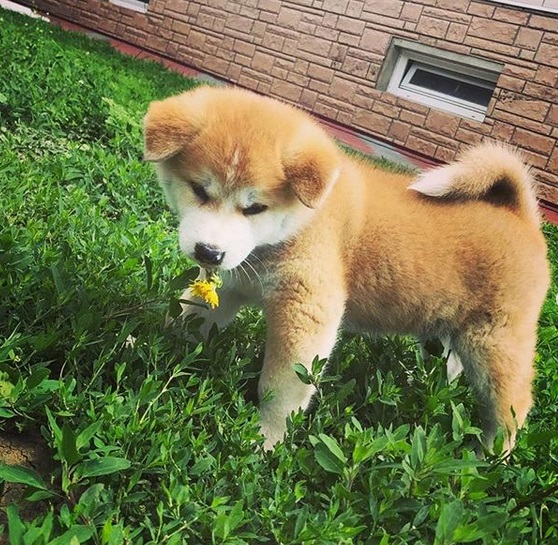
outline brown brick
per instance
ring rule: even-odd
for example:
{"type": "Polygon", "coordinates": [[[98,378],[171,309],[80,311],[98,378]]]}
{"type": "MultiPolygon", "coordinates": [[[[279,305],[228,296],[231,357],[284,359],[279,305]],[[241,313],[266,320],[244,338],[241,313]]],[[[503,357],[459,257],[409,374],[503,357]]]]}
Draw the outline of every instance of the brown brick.
{"type": "Polygon", "coordinates": [[[527,82],[524,91],[526,95],[542,99],[542,100],[554,102],[558,102],[558,89],[532,82],[527,82]]]}
{"type": "Polygon", "coordinates": [[[520,25],[526,25],[529,19],[530,13],[527,11],[515,8],[497,7],[493,18],[498,21],[503,21],[520,25]]]}
{"type": "Polygon", "coordinates": [[[375,1],[366,2],[363,9],[366,13],[367,12],[373,13],[390,17],[398,17],[401,13],[404,2],[401,0],[373,0],[375,1]]]}
{"type": "Polygon", "coordinates": [[[555,104],[551,106],[546,122],[557,127],[558,127],[558,105],[555,104]]]}
{"type": "Polygon", "coordinates": [[[329,11],[335,13],[344,14],[346,11],[350,0],[324,0],[322,8],[325,11],[329,11]]]}
{"type": "Polygon", "coordinates": [[[404,110],[399,114],[399,119],[408,123],[413,126],[422,127],[427,116],[413,112],[408,112],[404,110]]]}
{"type": "Polygon", "coordinates": [[[329,57],[331,46],[331,42],[314,36],[301,36],[298,46],[300,51],[307,51],[317,55],[325,57],[329,57]]]}
{"type": "Polygon", "coordinates": [[[281,98],[287,99],[297,103],[299,100],[302,92],[301,88],[288,82],[275,79],[271,87],[271,93],[281,98]]]}
{"type": "Polygon", "coordinates": [[[284,27],[296,30],[301,20],[300,11],[295,9],[290,8],[283,5],[280,10],[277,19],[277,24],[284,27]]]}
{"type": "Polygon", "coordinates": [[[304,89],[301,95],[300,100],[300,104],[309,109],[313,110],[315,106],[318,94],[314,91],[308,89],[304,89]]]}
{"type": "Polygon", "coordinates": [[[505,75],[501,75],[498,80],[498,87],[504,89],[518,93],[524,89],[525,85],[525,80],[505,75]]]}
{"type": "Polygon", "coordinates": [[[258,2],[258,6],[261,10],[266,11],[268,11],[273,13],[277,13],[280,11],[282,2],[279,0],[261,0],[258,2]]]}
{"type": "Polygon", "coordinates": [[[427,16],[448,21],[449,22],[454,22],[467,25],[471,22],[472,16],[461,12],[459,12],[446,9],[432,8],[428,7],[423,9],[423,16],[427,16]]]}
{"type": "Polygon", "coordinates": [[[368,61],[349,56],[347,56],[343,64],[343,71],[351,75],[364,78],[367,75],[370,63],[368,61]]]}
{"type": "Polygon", "coordinates": [[[418,22],[419,19],[422,12],[423,7],[422,6],[407,2],[405,2],[402,9],[401,13],[400,18],[404,20],[414,22],[418,22]]]}
{"type": "Polygon", "coordinates": [[[234,14],[232,14],[227,17],[226,27],[229,29],[235,30],[249,35],[251,33],[254,21],[243,16],[234,14]]]}
{"type": "Polygon", "coordinates": [[[441,38],[445,36],[449,26],[449,22],[441,19],[430,17],[422,16],[419,21],[416,29],[420,34],[424,34],[430,36],[441,38]]]}
{"type": "Polygon", "coordinates": [[[453,11],[457,12],[466,13],[468,8],[470,4],[470,0],[437,0],[436,5],[439,8],[444,9],[448,11],[453,11]]]}
{"type": "Polygon", "coordinates": [[[456,132],[455,135],[456,140],[468,144],[476,144],[480,143],[483,139],[483,135],[482,135],[477,132],[465,129],[460,127],[456,132]]]}
{"type": "Polygon", "coordinates": [[[507,142],[511,141],[512,136],[516,126],[506,123],[500,121],[496,121],[494,124],[491,135],[490,136],[498,140],[507,142]]]}
{"type": "Polygon", "coordinates": [[[435,152],[434,158],[441,162],[446,163],[450,162],[455,159],[457,149],[452,149],[446,148],[440,145],[435,152]]]}
{"type": "Polygon", "coordinates": [[[513,76],[525,80],[532,80],[535,76],[535,69],[531,66],[521,66],[507,62],[504,67],[502,73],[509,76],[513,76]]]}
{"type": "Polygon", "coordinates": [[[395,140],[404,143],[408,137],[411,130],[411,126],[407,123],[402,122],[397,120],[394,120],[391,125],[389,132],[389,136],[395,140]]]}
{"type": "Polygon", "coordinates": [[[523,117],[518,116],[513,113],[501,110],[499,103],[492,113],[492,117],[495,121],[499,120],[533,132],[545,135],[549,135],[551,131],[551,128],[543,123],[523,117]]]}
{"type": "Polygon", "coordinates": [[[254,55],[251,61],[251,67],[255,70],[260,71],[264,73],[269,73],[272,69],[274,64],[275,58],[274,56],[260,51],[257,51],[254,55]]]}
{"type": "Polygon", "coordinates": [[[519,58],[525,60],[534,60],[536,52],[525,49],[521,49],[519,53],[519,58]]]}
{"type": "Polygon", "coordinates": [[[393,118],[397,118],[399,114],[400,109],[394,105],[390,104],[380,101],[376,101],[373,107],[373,111],[382,115],[393,118]]]}
{"type": "Polygon", "coordinates": [[[335,77],[330,87],[330,96],[338,99],[345,100],[351,103],[355,92],[355,87],[354,83],[338,77],[335,77]]]}
{"type": "Polygon", "coordinates": [[[434,144],[441,145],[446,147],[451,148],[455,145],[455,137],[449,137],[421,127],[414,127],[411,133],[415,136],[431,140],[434,144]]]}
{"type": "Polygon", "coordinates": [[[518,127],[514,134],[514,139],[513,143],[517,144],[534,151],[542,153],[549,153],[553,148],[555,144],[555,140],[553,138],[541,135],[518,127]]]}
{"type": "Polygon", "coordinates": [[[338,110],[335,106],[330,104],[326,104],[321,98],[316,104],[314,112],[319,115],[332,120],[335,120],[338,114],[338,110]]]}
{"type": "Polygon", "coordinates": [[[509,58],[519,56],[520,50],[516,47],[482,38],[468,35],[465,40],[465,44],[471,47],[471,50],[482,57],[496,59],[500,58],[505,62],[509,62],[509,58]],[[478,48],[478,53],[474,50],[478,48]]]}
{"type": "Polygon", "coordinates": [[[551,15],[537,15],[533,14],[529,21],[529,28],[536,28],[556,32],[556,18],[551,15]]]}
{"type": "Polygon", "coordinates": [[[493,5],[486,3],[481,3],[474,1],[470,3],[468,8],[467,13],[478,16],[488,18],[492,17],[495,9],[493,5]]]}
{"type": "MultiPolygon", "coordinates": [[[[323,38],[332,42],[336,42],[339,41],[340,32],[334,28],[330,28],[322,26],[318,26],[316,29],[314,34],[316,37],[323,38]]],[[[352,36],[351,34],[347,36],[352,36]]]]}
{"type": "Polygon", "coordinates": [[[464,40],[467,33],[467,29],[468,29],[467,25],[455,23],[450,23],[448,30],[446,34],[446,39],[457,42],[462,43],[464,40]]]}
{"type": "Polygon", "coordinates": [[[466,119],[460,119],[460,128],[468,129],[477,132],[486,136],[490,134],[492,130],[493,122],[491,119],[486,119],[484,122],[480,123],[477,121],[466,119]]]}
{"type": "Polygon", "coordinates": [[[460,119],[453,115],[436,110],[431,110],[426,119],[424,126],[429,129],[437,133],[452,137],[458,128],[460,119]]]}
{"type": "Polygon", "coordinates": [[[555,67],[558,65],[558,46],[546,43],[542,43],[539,48],[535,57],[535,61],[555,67]]]}
{"type": "Polygon", "coordinates": [[[538,121],[544,121],[550,108],[550,104],[541,100],[531,100],[525,99],[523,100],[515,100],[507,102],[500,102],[497,106],[501,109],[512,113],[519,116],[524,117],[538,121]]]}
{"type": "Polygon", "coordinates": [[[365,26],[365,22],[356,19],[343,16],[340,16],[336,27],[339,30],[346,33],[351,34],[361,35],[364,30],[365,26]]]}
{"type": "Polygon", "coordinates": [[[391,37],[390,32],[375,30],[376,29],[366,28],[360,41],[360,47],[370,52],[375,53],[384,54],[390,41],[391,37]]]}
{"type": "Polygon", "coordinates": [[[316,64],[312,64],[310,63],[308,67],[307,75],[311,78],[315,79],[329,83],[333,80],[334,72],[332,69],[316,64]]]}
{"type": "Polygon", "coordinates": [[[551,172],[558,173],[558,147],[556,147],[553,152],[548,161],[547,167],[551,172]]]}
{"type": "Polygon", "coordinates": [[[429,157],[435,156],[437,145],[428,139],[424,139],[411,134],[406,141],[406,147],[416,152],[420,153],[429,157]]]}
{"type": "Polygon", "coordinates": [[[518,25],[507,23],[494,20],[475,17],[472,21],[469,28],[469,35],[484,38],[488,38],[492,41],[508,44],[513,44],[518,32],[518,25]]]}
{"type": "Polygon", "coordinates": [[[525,27],[519,29],[515,45],[529,49],[537,50],[541,41],[543,35],[542,31],[529,28],[525,27]]]}
{"type": "Polygon", "coordinates": [[[308,71],[309,67],[309,63],[306,61],[299,59],[298,58],[295,62],[293,69],[294,72],[297,73],[306,75],[308,71]]]}
{"type": "Polygon", "coordinates": [[[541,170],[535,169],[535,173],[538,180],[547,179],[550,181],[547,183],[543,182],[539,182],[536,187],[536,193],[539,199],[554,203],[558,203],[558,176],[547,173],[541,170]]]}
{"type": "Polygon", "coordinates": [[[329,84],[326,83],[321,81],[315,80],[310,80],[308,87],[308,88],[321,94],[326,94],[329,90],[329,84]]]}
{"type": "Polygon", "coordinates": [[[540,154],[524,148],[521,148],[522,154],[526,159],[529,164],[534,167],[544,168],[548,161],[548,155],[544,154],[540,154]]]}
{"type": "Polygon", "coordinates": [[[348,6],[345,14],[351,17],[360,18],[362,13],[365,2],[363,1],[351,0],[348,6]]]}
{"type": "Polygon", "coordinates": [[[355,112],[353,119],[355,125],[377,135],[386,135],[389,131],[392,120],[390,118],[368,111],[358,110],[360,111],[355,112]]]}
{"type": "Polygon", "coordinates": [[[426,119],[426,115],[415,112],[410,112],[406,110],[402,110],[398,117],[402,121],[406,121],[413,125],[420,127],[423,125],[426,119]]]}
{"type": "Polygon", "coordinates": [[[256,49],[254,45],[239,40],[235,40],[232,48],[235,52],[251,57],[254,55],[256,49]]]}

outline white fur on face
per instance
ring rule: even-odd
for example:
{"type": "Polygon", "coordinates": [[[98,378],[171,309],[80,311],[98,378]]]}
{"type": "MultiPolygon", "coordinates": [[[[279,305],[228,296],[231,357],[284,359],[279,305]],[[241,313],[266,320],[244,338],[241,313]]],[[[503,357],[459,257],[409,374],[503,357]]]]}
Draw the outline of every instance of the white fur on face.
{"type": "Polygon", "coordinates": [[[181,180],[162,181],[168,203],[177,212],[180,221],[179,230],[179,244],[182,251],[194,260],[196,244],[208,245],[224,253],[224,259],[218,268],[224,270],[232,269],[241,264],[256,247],[276,244],[291,238],[310,218],[314,212],[295,200],[290,206],[274,206],[258,188],[244,188],[234,191],[224,192],[221,186],[207,172],[204,176],[196,177],[196,183],[202,185],[211,199],[210,203],[201,203],[187,183],[181,180]],[[256,203],[267,205],[268,209],[256,215],[244,215],[242,210],[256,203]]]}

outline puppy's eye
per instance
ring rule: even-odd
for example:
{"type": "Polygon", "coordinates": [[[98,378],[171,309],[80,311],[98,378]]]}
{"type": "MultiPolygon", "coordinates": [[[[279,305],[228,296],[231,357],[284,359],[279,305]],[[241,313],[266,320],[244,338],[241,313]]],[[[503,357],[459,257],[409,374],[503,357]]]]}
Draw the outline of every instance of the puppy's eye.
{"type": "Polygon", "coordinates": [[[268,209],[268,206],[264,204],[259,203],[255,203],[247,207],[242,209],[242,211],[243,215],[247,216],[260,214],[261,213],[268,209]]]}
{"type": "Polygon", "coordinates": [[[210,198],[208,194],[202,185],[199,184],[194,182],[190,182],[190,185],[194,193],[202,203],[207,203],[210,199],[210,198]]]}

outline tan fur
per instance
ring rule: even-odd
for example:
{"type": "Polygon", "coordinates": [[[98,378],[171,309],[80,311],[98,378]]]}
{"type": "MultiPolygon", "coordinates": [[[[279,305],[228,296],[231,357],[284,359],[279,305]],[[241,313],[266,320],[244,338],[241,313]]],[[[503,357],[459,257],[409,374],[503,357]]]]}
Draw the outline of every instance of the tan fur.
{"type": "MultiPolygon", "coordinates": [[[[314,390],[301,382],[292,369],[297,361],[309,367],[314,357],[327,358],[334,347],[340,326],[378,334],[392,333],[441,338],[462,364],[482,406],[486,441],[490,446],[499,425],[507,431],[507,448],[513,447],[517,427],[522,425],[532,404],[531,389],[537,318],[550,281],[544,239],[541,232],[528,170],[509,148],[487,143],[466,152],[457,163],[425,173],[418,179],[385,172],[343,154],[308,115],[290,106],[242,90],[202,88],[152,105],[146,117],[146,158],[159,162],[158,171],[163,185],[181,220],[181,247],[191,255],[190,233],[203,222],[223,217],[222,231],[232,231],[222,243],[217,232],[207,236],[212,240],[197,240],[238,256],[229,272],[225,260],[221,266],[224,282],[221,307],[204,313],[208,324],[227,325],[242,304],[261,304],[267,321],[266,353],[259,388],[261,399],[261,426],[268,448],[281,439],[286,428],[285,419],[293,411],[308,406],[314,390]],[[243,217],[239,203],[244,191],[253,191],[270,209],[256,216],[243,217]],[[210,203],[197,203],[187,185],[191,179],[206,181],[216,192],[210,203]],[[247,250],[242,244],[248,234],[255,242],[247,250]],[[237,230],[248,233],[238,240],[233,237],[237,230]],[[268,237],[282,229],[280,241],[268,237]]],[[[197,312],[197,306],[184,311],[197,312]]]]}

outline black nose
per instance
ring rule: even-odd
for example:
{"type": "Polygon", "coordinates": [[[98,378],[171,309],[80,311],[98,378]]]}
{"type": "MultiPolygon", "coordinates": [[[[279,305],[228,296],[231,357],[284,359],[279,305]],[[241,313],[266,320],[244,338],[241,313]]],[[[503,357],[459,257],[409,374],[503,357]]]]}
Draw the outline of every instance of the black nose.
{"type": "Polygon", "coordinates": [[[221,264],[224,258],[225,253],[219,250],[212,246],[200,243],[196,243],[194,250],[194,256],[197,261],[203,264],[213,265],[217,265],[221,264]]]}

